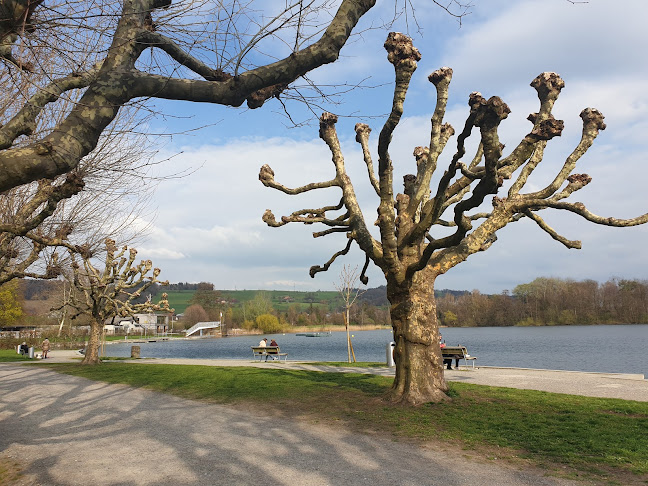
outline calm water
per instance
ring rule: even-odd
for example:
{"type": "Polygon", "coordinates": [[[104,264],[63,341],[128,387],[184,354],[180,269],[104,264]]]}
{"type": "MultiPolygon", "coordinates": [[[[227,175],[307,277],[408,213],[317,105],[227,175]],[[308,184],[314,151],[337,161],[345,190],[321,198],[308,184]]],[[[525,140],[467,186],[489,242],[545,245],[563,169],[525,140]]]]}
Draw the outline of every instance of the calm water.
{"type": "MultiPolygon", "coordinates": [[[[640,373],[648,375],[648,325],[624,325],[612,326],[595,326],[511,327],[447,328],[441,330],[447,345],[465,345],[470,354],[478,357],[476,365],[603,372],[640,373]]],[[[140,343],[142,357],[174,358],[247,359],[252,357],[250,347],[258,344],[261,336],[242,336],[217,339],[175,340],[153,343],[140,343]]],[[[275,338],[283,351],[288,353],[288,360],[345,361],[347,357],[345,332],[334,332],[328,337],[306,337],[293,334],[266,335],[269,339],[275,338]]],[[[385,361],[387,344],[392,340],[391,330],[354,331],[352,340],[357,361],[385,361]]],[[[106,346],[106,355],[118,357],[129,356],[131,343],[119,343],[106,346]]]]}

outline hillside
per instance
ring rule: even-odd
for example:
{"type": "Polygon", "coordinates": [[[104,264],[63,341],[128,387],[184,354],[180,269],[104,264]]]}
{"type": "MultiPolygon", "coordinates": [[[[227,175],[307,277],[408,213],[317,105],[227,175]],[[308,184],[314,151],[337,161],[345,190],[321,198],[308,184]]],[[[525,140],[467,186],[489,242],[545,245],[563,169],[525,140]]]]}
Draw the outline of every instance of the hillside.
{"type": "MultiPolygon", "coordinates": [[[[284,313],[290,306],[297,305],[300,312],[313,307],[324,307],[332,311],[339,310],[344,307],[344,301],[338,291],[316,291],[312,292],[275,290],[216,290],[234,308],[242,306],[246,302],[253,300],[258,294],[263,293],[270,299],[275,309],[284,313]]],[[[390,304],[387,299],[385,285],[365,290],[358,298],[358,303],[365,303],[378,307],[386,307],[390,304]]],[[[170,306],[175,309],[176,314],[183,313],[196,290],[168,290],[170,306]]],[[[440,297],[449,294],[457,296],[467,294],[467,291],[444,290],[435,291],[436,296],[440,297]]]]}
{"type": "MultiPolygon", "coordinates": [[[[318,307],[324,307],[329,310],[334,311],[343,308],[344,302],[340,294],[336,290],[324,291],[319,290],[314,292],[279,290],[216,290],[234,308],[242,306],[246,302],[253,300],[258,294],[262,293],[270,299],[274,308],[279,311],[285,312],[290,306],[296,305],[300,311],[318,307]]],[[[60,300],[61,288],[61,281],[35,280],[26,279],[21,281],[21,287],[25,298],[24,305],[27,314],[34,315],[42,315],[47,313],[56,300],[60,300]]],[[[156,299],[163,291],[169,295],[170,306],[175,309],[176,314],[183,313],[188,306],[195,292],[200,284],[179,283],[170,285],[168,289],[163,287],[151,287],[150,292],[156,299]]],[[[385,307],[389,305],[386,296],[386,286],[381,286],[364,290],[357,300],[363,302],[376,307],[385,307]]],[[[466,291],[441,290],[435,292],[438,297],[448,294],[457,296],[466,294],[466,291]]]]}

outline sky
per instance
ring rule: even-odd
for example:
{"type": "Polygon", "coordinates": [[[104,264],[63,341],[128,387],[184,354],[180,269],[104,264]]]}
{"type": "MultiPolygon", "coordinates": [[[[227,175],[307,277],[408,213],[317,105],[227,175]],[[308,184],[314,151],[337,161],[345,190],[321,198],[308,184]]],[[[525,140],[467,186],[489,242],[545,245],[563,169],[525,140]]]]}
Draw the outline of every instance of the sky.
{"type": "MultiPolygon", "coordinates": [[[[435,93],[426,76],[443,65],[454,69],[446,120],[459,130],[468,112],[467,101],[470,92],[501,96],[512,112],[500,127],[500,140],[513,148],[532,126],[525,118],[538,109],[537,95],[528,83],[543,71],[559,72],[566,84],[553,112],[556,118],[566,121],[563,136],[550,142],[544,161],[534,174],[529,190],[536,190],[549,182],[577,143],[582,127],[579,112],[589,106],[603,112],[607,126],[577,166],[576,173],[588,173],[594,180],[569,200],[583,202],[593,213],[626,219],[648,212],[645,174],[648,150],[647,30],[648,4],[644,0],[604,1],[574,4],[566,0],[477,0],[460,25],[431,2],[415,1],[418,30],[411,17],[391,28],[410,34],[422,55],[405,104],[405,113],[390,149],[395,168],[395,182],[414,170],[413,148],[427,144],[435,93]]],[[[150,228],[138,247],[141,258],[150,258],[162,271],[161,277],[172,282],[212,282],[217,289],[303,290],[334,290],[344,266],[361,268],[365,258],[356,247],[325,272],[310,278],[308,271],[311,265],[322,265],[347,242],[343,234],[314,239],[311,233],[324,229],[294,224],[270,229],[260,218],[267,208],[278,217],[299,209],[337,203],[339,195],[335,190],[311,192],[296,198],[262,186],[257,177],[263,163],[272,166],[277,181],[290,186],[331,179],[334,174],[330,153],[318,134],[317,121],[296,128],[291,125],[274,99],[258,111],[184,102],[165,102],[159,106],[172,116],[154,118],[149,128],[156,133],[173,133],[160,144],[161,173],[190,171],[190,175],[160,182],[152,204],[155,214],[143,214],[138,224],[150,228]]],[[[526,219],[498,231],[498,241],[487,251],[475,255],[437,279],[436,288],[499,293],[539,277],[604,281],[615,278],[648,280],[648,225],[630,228],[613,228],[592,224],[571,213],[543,211],[542,217],[565,238],[582,240],[582,250],[567,249],[526,219]]],[[[359,120],[373,128],[373,160],[377,136],[391,105],[393,70],[382,47],[388,31],[377,27],[391,16],[393,3],[379,1],[358,27],[364,32],[345,46],[339,61],[309,74],[317,84],[362,83],[368,87],[341,95],[338,104],[325,107],[341,117],[337,127],[347,166],[368,223],[373,223],[377,201],[371,191],[353,127],[359,120]]],[[[375,266],[369,270],[369,288],[385,284],[384,277],[375,266]]],[[[291,114],[297,122],[306,119],[304,107],[291,105],[291,114]]],[[[452,138],[438,166],[443,167],[452,155],[456,138],[452,138]]]]}

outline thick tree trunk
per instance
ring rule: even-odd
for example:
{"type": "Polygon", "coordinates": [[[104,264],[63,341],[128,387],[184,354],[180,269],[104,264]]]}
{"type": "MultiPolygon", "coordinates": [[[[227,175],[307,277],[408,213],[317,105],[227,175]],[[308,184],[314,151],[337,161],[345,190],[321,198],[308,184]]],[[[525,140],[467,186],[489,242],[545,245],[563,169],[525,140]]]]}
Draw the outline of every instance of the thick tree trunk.
{"type": "Polygon", "coordinates": [[[388,397],[393,402],[417,406],[429,402],[437,402],[449,399],[445,392],[448,388],[444,378],[443,363],[439,345],[439,334],[434,293],[434,283],[436,276],[432,271],[425,269],[416,273],[412,281],[401,284],[388,280],[387,287],[388,298],[391,304],[391,316],[396,346],[394,354],[396,369],[395,379],[388,397]]]}
{"type": "Polygon", "coordinates": [[[93,321],[91,325],[90,335],[84,358],[81,363],[85,365],[93,365],[101,363],[99,355],[99,351],[101,343],[101,335],[103,328],[103,322],[93,321]]]}

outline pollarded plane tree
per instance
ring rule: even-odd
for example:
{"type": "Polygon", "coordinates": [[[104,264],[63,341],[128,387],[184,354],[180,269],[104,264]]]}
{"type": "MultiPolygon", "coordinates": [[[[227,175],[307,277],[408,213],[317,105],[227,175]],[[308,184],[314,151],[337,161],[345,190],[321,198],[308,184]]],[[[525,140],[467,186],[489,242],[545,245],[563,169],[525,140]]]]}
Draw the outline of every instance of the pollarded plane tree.
{"type": "MultiPolygon", "coordinates": [[[[82,187],[87,172],[73,174],[102,142],[102,136],[114,126],[119,113],[132,105],[155,114],[158,107],[152,99],[211,103],[217,105],[255,109],[274,97],[312,102],[324,92],[307,79],[308,72],[335,60],[362,18],[376,4],[375,0],[325,0],[276,2],[224,0],[125,0],[120,2],[72,0],[3,0],[0,4],[0,195],[17,188],[20,194],[8,194],[15,209],[27,205],[26,199],[36,194],[25,210],[17,211],[0,202],[5,208],[0,224],[2,255],[8,257],[0,262],[3,280],[25,275],[47,277],[59,266],[52,252],[46,254],[38,271],[32,267],[47,246],[68,243],[71,230],[79,231],[79,223],[61,225],[54,231],[44,231],[43,222],[51,217],[57,205],[91,186],[82,187]],[[314,89],[315,97],[308,97],[308,88],[314,89]],[[307,81],[299,87],[297,80],[307,81]]],[[[459,20],[471,6],[457,1],[433,2],[459,20]]],[[[122,181],[113,181],[113,189],[122,181]]]]}
{"type": "Polygon", "coordinates": [[[111,238],[105,240],[105,258],[103,269],[97,267],[93,260],[93,253],[69,250],[72,261],[71,272],[65,276],[69,281],[72,289],[69,298],[63,305],[69,307],[71,318],[84,314],[91,318],[91,326],[88,344],[82,364],[96,364],[100,362],[99,352],[104,326],[107,320],[116,317],[127,317],[139,313],[159,311],[172,313],[167,298],[167,294],[163,294],[161,299],[157,304],[148,300],[142,303],[135,303],[152,284],[168,285],[168,282],[158,281],[160,269],[153,267],[151,260],[142,260],[136,264],[137,250],[124,246],[119,249],[111,238]]]}
{"type": "Polygon", "coordinates": [[[563,122],[552,117],[552,109],[565,83],[556,73],[543,73],[531,82],[540,100],[539,111],[528,117],[534,127],[506,156],[498,135],[498,127],[511,110],[498,96],[486,99],[476,92],[469,96],[470,113],[457,139],[457,149],[443,173],[432,182],[440,155],[455,131],[444,121],[452,70],[446,67],[433,72],[428,79],[436,88],[437,101],[432,117],[429,146],[414,149],[415,173],[404,176],[403,193],[394,194],[393,165],[389,151],[392,135],[402,115],[405,96],[420,55],[409,37],[391,32],[385,44],[389,60],[395,67],[395,85],[392,109],[378,137],[378,169],[375,173],[369,142],[369,126],[356,124],[356,141],[361,145],[370,183],[379,201],[377,209],[379,237],[372,236],[347,173],[335,127],[337,117],[329,112],[321,115],[319,135],[330,148],[336,176],[331,180],[290,188],[278,183],[269,165],[262,166],[259,177],[264,185],[292,195],[325,188],[339,187],[342,194],[339,202],[316,209],[301,209],[278,220],[269,209],[262,219],[273,228],[291,223],[320,224],[328,228],[313,235],[319,237],[342,233],[347,236],[346,246],[322,266],[311,266],[310,277],[328,269],[339,256],[346,254],[354,241],[367,257],[360,279],[367,284],[366,269],[371,261],[385,274],[395,343],[396,375],[388,397],[391,401],[414,405],[447,399],[440,347],[434,289],[435,279],[474,254],[488,249],[496,240],[497,230],[528,217],[541,229],[568,248],[580,248],[581,242],[567,239],[547,224],[540,214],[545,209],[565,210],[600,225],[624,227],[647,223],[648,214],[632,219],[619,219],[596,216],[581,203],[566,201],[570,196],[591,182],[589,175],[573,173],[578,161],[586,152],[605,125],[600,111],[589,108],[582,111],[583,130],[579,143],[561,164],[556,176],[544,189],[524,192],[530,177],[542,161],[547,142],[562,133],[563,122]],[[468,163],[463,162],[466,140],[476,129],[480,138],[477,152],[468,163]],[[486,212],[480,207],[490,196],[493,205],[486,212]]]}

